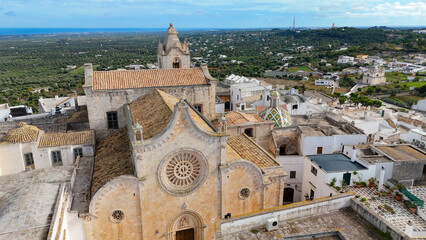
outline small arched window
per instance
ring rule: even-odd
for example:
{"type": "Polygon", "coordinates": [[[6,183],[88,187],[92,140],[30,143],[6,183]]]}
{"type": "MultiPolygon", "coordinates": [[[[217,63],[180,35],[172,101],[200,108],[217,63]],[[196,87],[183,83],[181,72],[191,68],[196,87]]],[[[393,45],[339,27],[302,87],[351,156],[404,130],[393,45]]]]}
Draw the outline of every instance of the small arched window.
{"type": "Polygon", "coordinates": [[[181,62],[179,58],[175,58],[173,61],[172,66],[174,68],[181,68],[181,62]]]}

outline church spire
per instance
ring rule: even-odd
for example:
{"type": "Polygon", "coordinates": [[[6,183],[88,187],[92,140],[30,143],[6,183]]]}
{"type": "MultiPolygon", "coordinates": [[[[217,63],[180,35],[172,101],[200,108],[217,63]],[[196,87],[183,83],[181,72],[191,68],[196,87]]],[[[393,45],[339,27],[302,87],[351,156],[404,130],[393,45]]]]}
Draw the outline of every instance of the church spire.
{"type": "Polygon", "coordinates": [[[182,44],[178,37],[178,33],[172,22],[166,32],[166,36],[164,41],[161,45],[159,42],[157,52],[158,65],[160,69],[181,68],[190,68],[190,54],[188,46],[186,41],[182,44]]]}

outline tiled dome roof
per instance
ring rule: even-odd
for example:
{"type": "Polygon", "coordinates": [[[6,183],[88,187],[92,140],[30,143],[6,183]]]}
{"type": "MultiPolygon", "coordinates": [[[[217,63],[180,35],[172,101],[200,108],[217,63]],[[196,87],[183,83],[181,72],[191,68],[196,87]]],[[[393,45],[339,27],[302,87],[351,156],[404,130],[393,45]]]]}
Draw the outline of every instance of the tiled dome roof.
{"type": "Polygon", "coordinates": [[[13,143],[25,143],[32,142],[36,141],[39,130],[40,129],[36,127],[28,124],[24,122],[19,122],[16,127],[8,131],[8,132],[2,140],[2,142],[13,143]]]}
{"type": "Polygon", "coordinates": [[[267,107],[260,111],[259,115],[262,119],[267,120],[274,121],[275,123],[275,127],[284,127],[289,126],[293,123],[292,122],[291,116],[288,111],[283,108],[279,106],[275,107],[267,107]]]}

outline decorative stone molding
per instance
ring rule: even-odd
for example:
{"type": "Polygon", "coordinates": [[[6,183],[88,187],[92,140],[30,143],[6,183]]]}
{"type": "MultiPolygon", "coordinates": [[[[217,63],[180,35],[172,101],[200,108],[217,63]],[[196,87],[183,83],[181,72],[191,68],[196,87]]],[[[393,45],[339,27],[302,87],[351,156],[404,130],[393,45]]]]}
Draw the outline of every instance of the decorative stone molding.
{"type": "Polygon", "coordinates": [[[174,129],[179,125],[183,125],[186,131],[190,131],[192,133],[198,138],[202,140],[211,144],[220,143],[220,136],[215,136],[215,133],[209,133],[202,129],[195,123],[190,115],[189,111],[188,104],[181,99],[176,105],[171,119],[167,126],[158,135],[146,140],[139,146],[135,147],[134,152],[139,153],[148,152],[158,148],[163,145],[171,138],[175,135],[174,129]]]}
{"type": "Polygon", "coordinates": [[[256,188],[262,188],[264,184],[263,183],[263,179],[264,179],[261,171],[256,165],[246,160],[242,159],[238,160],[236,160],[229,162],[227,166],[223,166],[219,169],[225,174],[237,169],[242,169],[250,173],[254,177],[257,184],[256,188]]]}
{"type": "Polygon", "coordinates": [[[124,175],[116,177],[110,180],[106,183],[96,192],[91,201],[89,207],[89,214],[96,218],[98,217],[100,210],[100,206],[103,202],[105,198],[109,193],[113,192],[119,188],[125,186],[137,187],[138,185],[138,180],[135,176],[129,175],[124,175]]]}
{"type": "Polygon", "coordinates": [[[202,218],[199,214],[194,211],[190,210],[183,210],[174,216],[167,225],[166,232],[163,236],[165,236],[167,240],[175,240],[176,231],[194,228],[194,240],[200,240],[204,239],[204,231],[205,225],[202,218]]]}
{"type": "Polygon", "coordinates": [[[163,189],[170,194],[176,196],[184,196],[195,192],[206,180],[208,173],[208,163],[206,157],[198,150],[190,148],[181,148],[166,155],[161,162],[158,169],[158,180],[163,189]]]}

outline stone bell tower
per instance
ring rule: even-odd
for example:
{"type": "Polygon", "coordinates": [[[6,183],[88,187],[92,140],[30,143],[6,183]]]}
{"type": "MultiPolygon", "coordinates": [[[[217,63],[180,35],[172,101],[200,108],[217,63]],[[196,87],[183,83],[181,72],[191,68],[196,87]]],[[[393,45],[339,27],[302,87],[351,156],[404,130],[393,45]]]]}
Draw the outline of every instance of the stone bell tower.
{"type": "Polygon", "coordinates": [[[190,68],[190,54],[188,46],[186,42],[181,43],[178,37],[178,33],[171,22],[170,25],[166,33],[166,37],[163,43],[159,42],[158,44],[157,53],[158,65],[159,69],[184,68],[190,68]]]}

